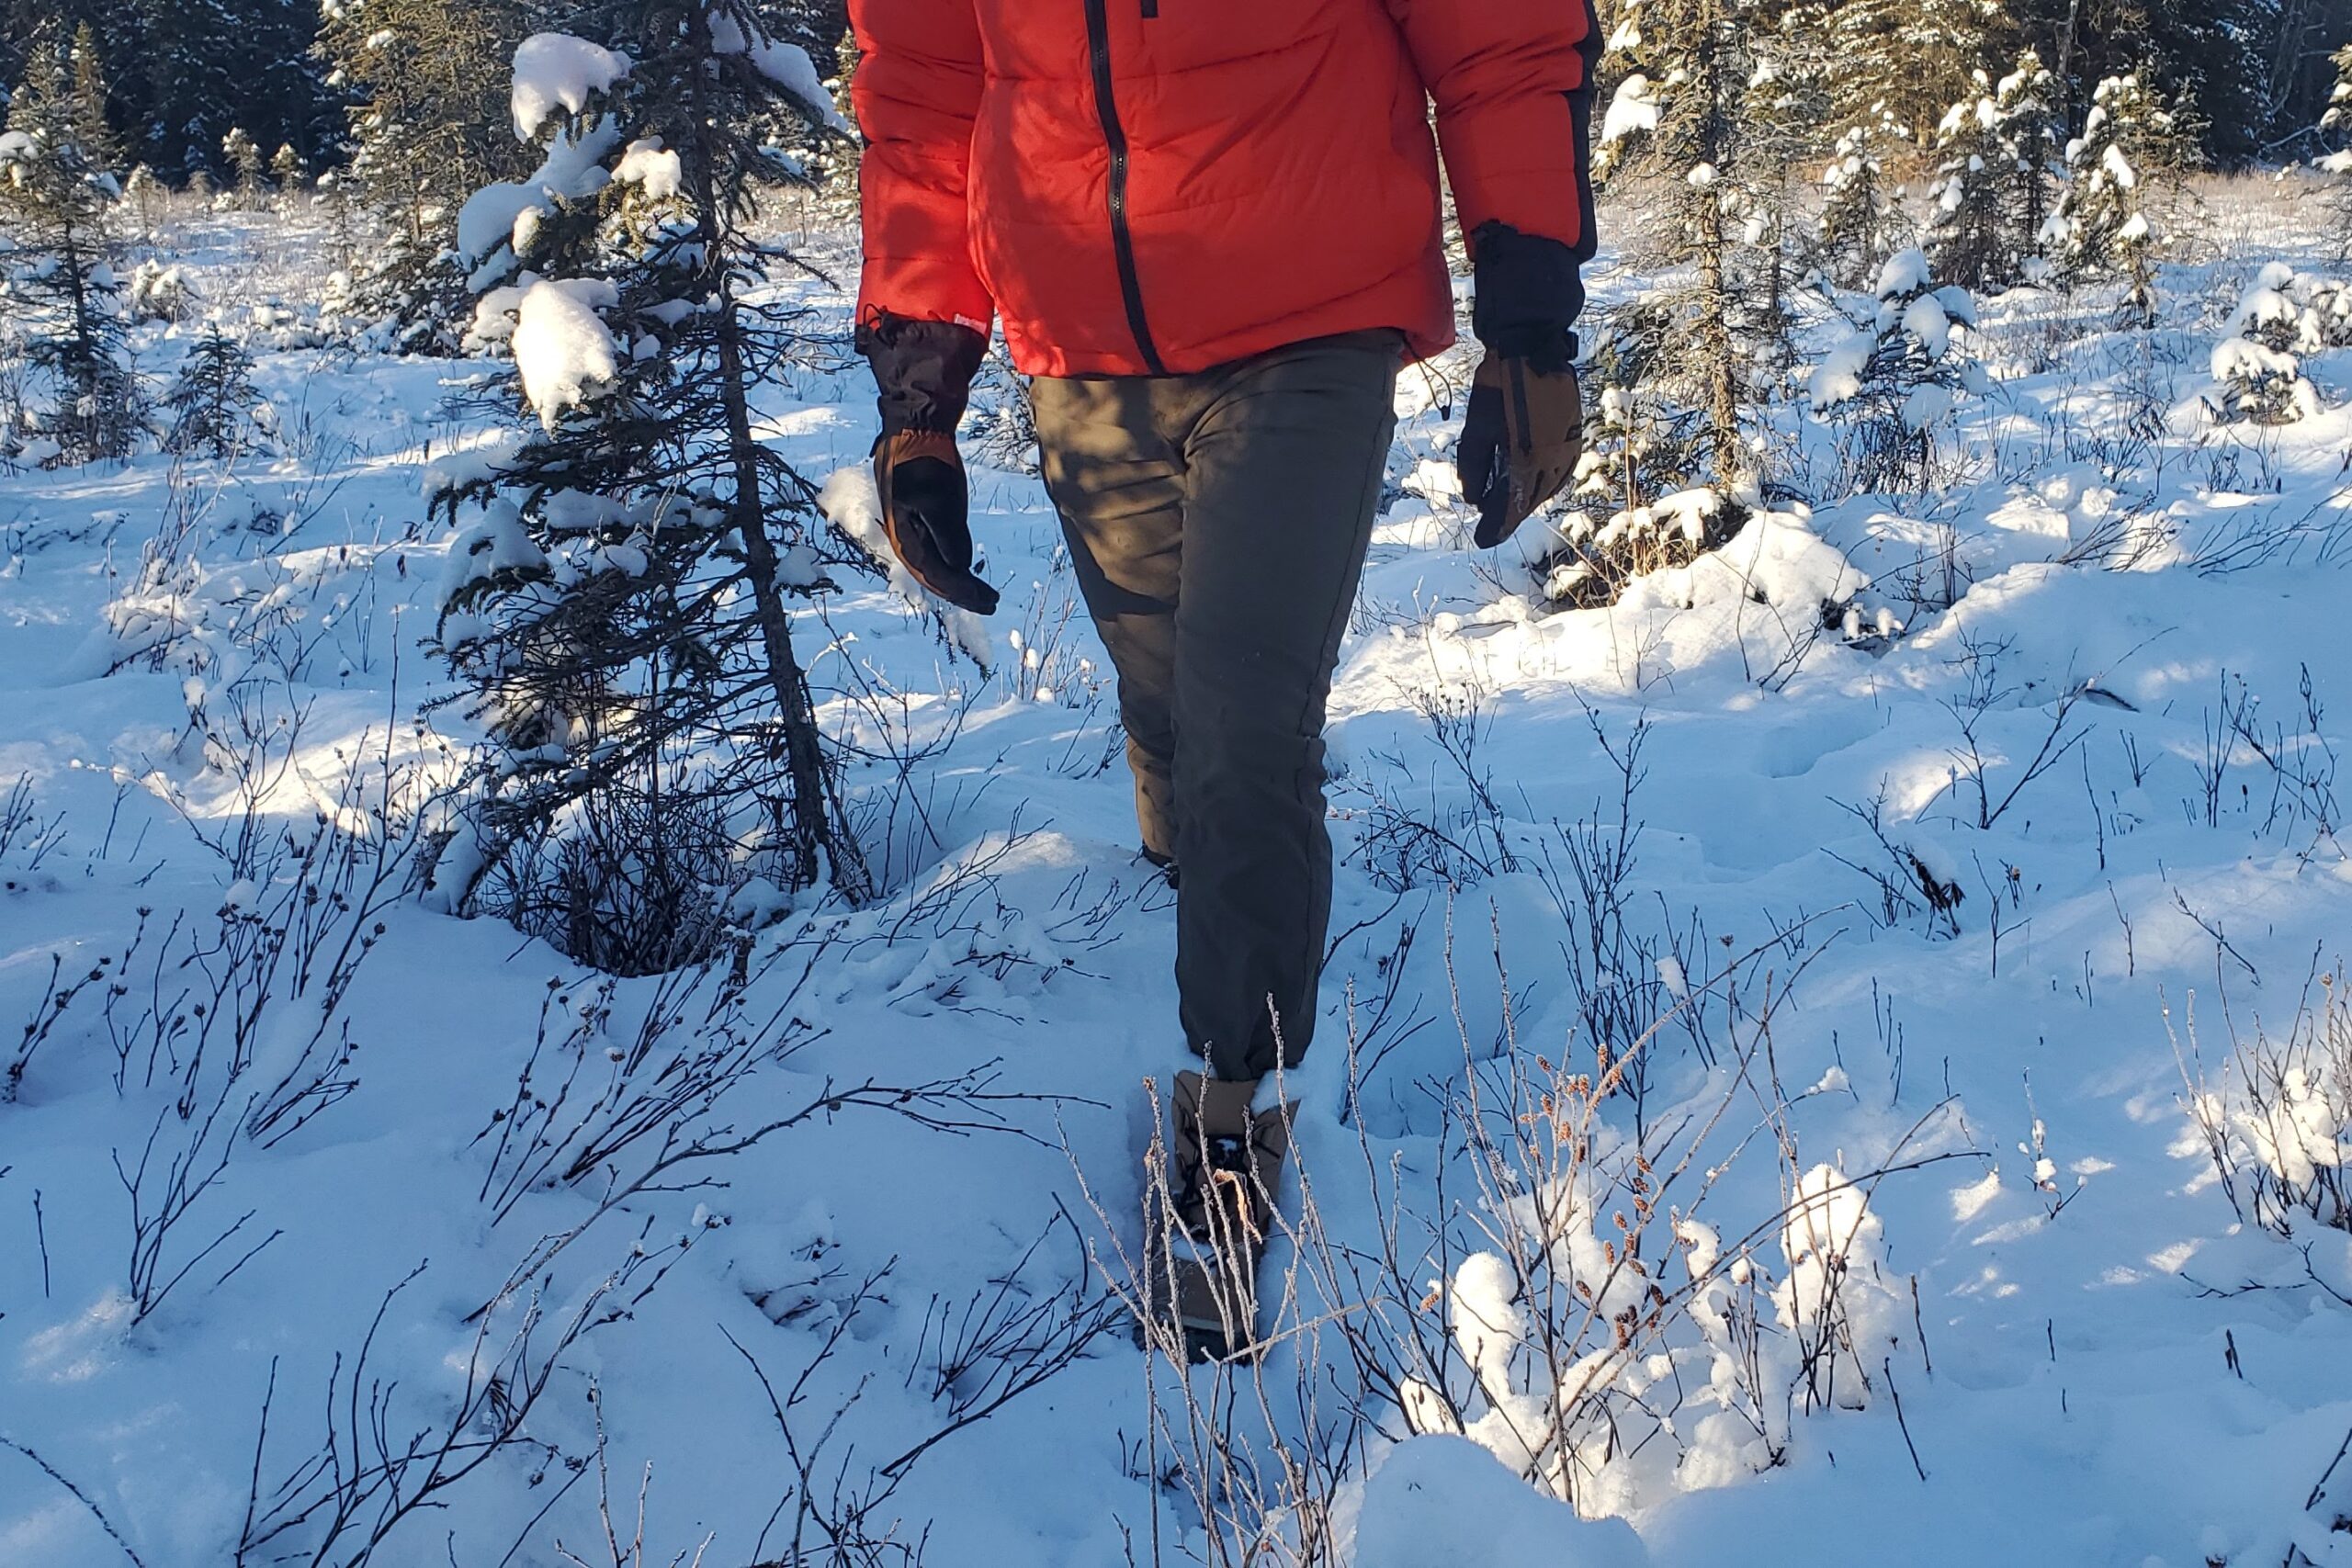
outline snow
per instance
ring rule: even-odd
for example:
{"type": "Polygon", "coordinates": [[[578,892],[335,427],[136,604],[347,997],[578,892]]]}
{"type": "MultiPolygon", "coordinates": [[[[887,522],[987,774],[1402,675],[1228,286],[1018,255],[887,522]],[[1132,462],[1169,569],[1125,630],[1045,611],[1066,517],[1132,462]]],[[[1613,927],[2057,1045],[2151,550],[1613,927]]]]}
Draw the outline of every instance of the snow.
{"type": "Polygon", "coordinates": [[[544,280],[531,284],[520,297],[512,340],[513,353],[529,403],[550,430],[562,412],[590,400],[618,378],[616,340],[594,308],[618,304],[613,286],[599,280],[544,280]]]}
{"type": "Polygon", "coordinates": [[[1426,1568],[1442,1562],[1453,1568],[1647,1568],[1650,1561],[1635,1533],[1620,1520],[1583,1521],[1570,1506],[1535,1495],[1481,1449],[1460,1438],[1425,1435],[1391,1448],[1365,1486],[1354,1533],[1353,1568],[1426,1568]]]}
{"type": "Polygon", "coordinates": [[[576,140],[561,127],[555,132],[539,169],[522,181],[492,183],[479,190],[461,206],[457,222],[458,250],[470,261],[486,261],[506,245],[521,250],[515,237],[520,227],[556,211],[560,204],[582,201],[600,192],[611,177],[603,162],[619,143],[620,133],[615,118],[606,115],[576,140]]]}
{"type": "Polygon", "coordinates": [[[1923,251],[1915,246],[1897,251],[1883,263],[1874,291],[1882,299],[1918,294],[1931,287],[1932,277],[1927,256],[1923,251]]]}
{"type": "Polygon", "coordinates": [[[1628,74],[1618,86],[1604,115],[1599,141],[1604,147],[1634,134],[1656,130],[1663,109],[1649,77],[1638,72],[1628,74]]]}
{"type": "MultiPolygon", "coordinates": [[[[2352,364],[2324,346],[2284,353],[2245,341],[2341,270],[2306,191],[2212,181],[2198,257],[2167,260],[2152,333],[2118,333],[2096,291],[2020,290],[1983,303],[1981,355],[2000,394],[1939,417],[1970,460],[1929,495],[1645,495],[1648,528],[1679,537],[1736,519],[1729,543],[1614,603],[1563,611],[1529,572],[1462,548],[1468,518],[1442,479],[1461,415],[1409,373],[1381,519],[1331,696],[1336,898],[1320,1042],[1289,1085],[1316,1206],[1340,1245],[1375,1257],[1392,1235],[1410,1268],[1412,1321],[1447,1364],[1354,1431],[1331,1500],[1334,1568],[1710,1568],[1728,1562],[2336,1567],[2339,1489],[2316,1511],[2305,1503],[2352,1423],[2352,1235],[2301,1216],[2290,1236],[2249,1217],[2222,1189],[2198,1117],[2210,1109],[2242,1177],[2340,1172],[2352,1142],[2321,1056],[2285,1059],[2275,1092],[2250,1092],[2240,1040],[2299,1041],[2297,1013],[2338,975],[2352,868],[2300,790],[2221,725],[2241,689],[2260,700],[2255,729],[2280,759],[2324,766],[2349,748],[2352,364]],[[1633,942],[1581,983],[1685,1006],[1655,1042],[1641,1126],[1698,1125],[1727,1094],[1733,1111],[1659,1205],[1645,1258],[1687,1313],[1639,1359],[1607,1371],[1638,1452],[1584,1429],[1575,1505],[1509,1439],[1551,1374],[1523,1337],[1541,1308],[1487,1231],[1536,1210],[1558,1216],[1556,1259],[1582,1279],[1619,1234],[1592,1188],[1520,1173],[1497,1202],[1445,1108],[1540,1057],[1589,1066],[1595,1043],[1571,968],[1591,933],[1568,848],[1612,832],[1624,784],[1600,740],[1644,735],[1623,913],[1633,942]],[[2278,428],[2167,423],[2211,373],[2293,369],[2315,404],[2278,428]],[[1947,925],[1889,911],[1881,835],[1966,898],[1947,925]],[[1480,855],[1397,884],[1381,867],[1402,812],[1480,855]],[[1728,1054],[1727,1022],[1771,1011],[1770,1066],[1728,1054]],[[1808,1406],[1801,1336],[1852,1346],[1808,1406]],[[1474,712],[1477,748],[1464,771],[1429,713],[1474,712]],[[2048,734],[2082,735],[2057,767],[2025,782],[2048,734]],[[1763,945],[1732,1008],[1725,958],[1763,945]],[[1785,1381],[1763,1406],[1747,1401],[1749,1363],[1785,1381]],[[2017,804],[1980,827],[1975,781],[2017,804]],[[2276,298],[2229,321],[2251,279],[2276,298]]],[[[0,1012],[14,1041],[53,976],[126,971],[68,1007],[0,1108],[0,1427],[74,1483],[152,1568],[235,1558],[266,1395],[265,1493],[322,1450],[327,1382],[382,1313],[369,1377],[394,1439],[447,1419],[529,1303],[502,1292],[542,1236],[582,1238],[529,1277],[542,1332],[630,1267],[626,1309],[597,1325],[533,1409],[529,1452],[496,1456],[398,1529],[383,1562],[556,1562],[599,1530],[600,1423],[623,1515],[650,1463],[646,1561],[765,1562],[791,1466],[747,1352],[784,1395],[830,1341],[794,1429],[806,1443],[861,1388],[820,1461],[863,1485],[939,1428],[956,1394],[935,1327],[976,1292],[1045,1304],[1094,1280],[1078,1168],[1115,1215],[1136,1204],[1136,1084],[1182,1066],[1168,896],[1135,856],[1102,655],[1039,480],[973,444],[974,529],[1004,617],[967,626],[903,582],[839,563],[791,610],[827,732],[913,761],[910,795],[889,761],[844,774],[861,821],[898,833],[892,889],[871,908],[747,881],[726,918],[759,929],[748,1005],[824,1032],[740,1083],[711,1113],[739,1130],[882,1074],[905,1083],[989,1062],[1028,1137],[953,1137],[851,1106],[600,1211],[608,1169],[522,1180],[501,1214],[499,1141],[533,1103],[576,1105],[628,1080],[644,1021],[684,981],[602,978],[493,919],[442,912],[479,861],[466,823],[427,819],[439,890],[379,906],[366,959],[332,1006],[281,969],[252,1043],[257,1062],[297,1058],[322,1019],[350,1026],[356,1086],[266,1146],[243,1132],[164,1254],[175,1268],[252,1215],[153,1312],[130,1291],[130,1206],[113,1156],[181,1151],[170,1051],[122,1056],[211,945],[300,897],[293,859],[239,851],[243,823],[265,847],[322,818],[378,833],[367,806],[390,773],[429,799],[490,723],[422,644],[480,572],[625,571],[662,520],[617,509],[585,479],[533,500],[565,536],[543,552],[511,508],[469,506],[456,526],[422,498],[495,479],[515,422],[464,399],[490,361],[258,342],[257,391],[316,434],[288,453],[232,463],[129,463],[0,475],[0,795],[19,777],[62,844],[36,863],[21,832],[0,847],[0,1012]]],[[[1210,1560],[1182,1488],[1151,1480],[1145,1364],[1115,1330],[1042,1388],[944,1438],[905,1472],[877,1525],[898,1523],[935,1568],[1118,1564],[1155,1519],[1167,1562],[1210,1560]]],[[[872,397],[856,369],[794,364],[759,390],[760,438],[822,490],[832,520],[875,546],[872,397]]],[[[300,317],[334,242],[277,215],[205,214],[156,247],[209,303],[266,293],[300,317]]],[[[0,1451],[0,1561],[64,1568],[129,1560],[45,1473],[0,1451]]],[[[1233,1416],[1273,1475],[1272,1442],[1314,1419],[1347,1425],[1332,1381],[1353,1376],[1329,1330],[1269,1355],[1267,1415],[1243,1373],[1233,1416]]],[[[1840,434],[1782,402],[1764,419],[1805,472],[1827,473],[1840,434]]],[[[777,301],[844,333],[845,292],[797,276],[777,301]]],[[[492,315],[603,307],[520,275],[492,315]]],[[[1638,1125],[1630,1094],[1598,1111],[1604,1160],[1628,1153],[1638,1125]]],[[[158,321],[134,329],[151,373],[168,374],[187,333],[158,321]]],[[[1651,279],[1606,253],[1592,271],[1596,309],[1651,279]]],[[[553,715],[550,756],[593,767],[594,731],[553,715]]],[[[822,271],[855,276],[854,246],[811,220],[822,271]]],[[[1825,319],[1802,345],[1818,367],[1854,334],[1825,319]]]]}
{"type": "Polygon", "coordinates": [[[612,171],[612,178],[619,183],[639,185],[649,199],[661,200],[673,198],[680,193],[683,173],[681,161],[677,153],[663,148],[658,137],[632,141],[612,171]]]}
{"type": "Polygon", "coordinates": [[[796,44],[769,39],[749,51],[752,63],[761,74],[791,96],[826,127],[844,135],[852,130],[829,93],[806,51],[796,44]]]}
{"type": "Polygon", "coordinates": [[[527,142],[537,138],[547,120],[560,109],[575,117],[584,112],[594,96],[610,92],[632,70],[629,58],[579,38],[557,32],[539,32],[522,40],[514,54],[511,93],[512,118],[517,139],[527,142]]]}
{"type": "Polygon", "coordinates": [[[1826,410],[1860,396],[1864,389],[1863,376],[1876,344],[1875,333],[1856,333],[1842,341],[1809,376],[1808,390],[1812,405],[1816,411],[1826,410]]]}
{"type": "Polygon", "coordinates": [[[1901,320],[1901,330],[1918,341],[1930,359],[1941,359],[1950,347],[1951,323],[1940,299],[1932,294],[1923,294],[1905,305],[1901,320]]]}
{"type": "Polygon", "coordinates": [[[2300,367],[2295,356],[2243,337],[2233,337],[2216,344],[2210,356],[2210,366],[2214,381],[2254,380],[2271,376],[2290,378],[2299,376],[2300,367]]]}

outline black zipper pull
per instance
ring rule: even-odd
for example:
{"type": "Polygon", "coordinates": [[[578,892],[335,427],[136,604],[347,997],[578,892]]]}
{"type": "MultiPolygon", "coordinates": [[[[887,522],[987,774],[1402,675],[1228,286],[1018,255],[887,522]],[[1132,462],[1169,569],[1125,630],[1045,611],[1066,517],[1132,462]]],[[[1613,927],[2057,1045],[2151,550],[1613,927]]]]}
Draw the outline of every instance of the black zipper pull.
{"type": "Polygon", "coordinates": [[[1159,14],[1159,0],[1141,0],[1141,15],[1144,19],[1157,19],[1159,14]]]}

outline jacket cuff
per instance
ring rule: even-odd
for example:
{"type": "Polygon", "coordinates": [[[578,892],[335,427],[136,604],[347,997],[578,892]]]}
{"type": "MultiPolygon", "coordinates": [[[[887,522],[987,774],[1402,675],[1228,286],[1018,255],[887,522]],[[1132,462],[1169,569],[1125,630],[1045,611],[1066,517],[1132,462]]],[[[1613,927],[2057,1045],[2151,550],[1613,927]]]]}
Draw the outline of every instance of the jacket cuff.
{"type": "Polygon", "coordinates": [[[910,430],[953,434],[967,407],[969,388],[987,349],[987,335],[961,323],[918,320],[870,310],[856,325],[855,346],[871,366],[879,392],[877,400],[885,435],[910,430]]]}
{"type": "Polygon", "coordinates": [[[1555,374],[1569,368],[1578,355],[1578,343],[1573,327],[1586,299],[1577,254],[1567,243],[1517,230],[1497,220],[1480,225],[1470,237],[1475,278],[1473,331],[1487,350],[1501,357],[1522,359],[1540,373],[1555,374]]]}

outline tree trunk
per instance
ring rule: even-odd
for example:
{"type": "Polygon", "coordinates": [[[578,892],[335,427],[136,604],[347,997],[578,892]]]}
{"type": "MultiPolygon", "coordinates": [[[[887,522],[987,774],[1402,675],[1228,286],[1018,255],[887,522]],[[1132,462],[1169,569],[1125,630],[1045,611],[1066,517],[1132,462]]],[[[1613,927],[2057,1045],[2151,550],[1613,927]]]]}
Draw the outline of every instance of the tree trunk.
{"type": "MultiPolygon", "coordinates": [[[[722,240],[728,230],[713,179],[711,151],[706,141],[693,155],[695,211],[718,310],[717,339],[719,361],[719,394],[725,411],[734,516],[745,550],[745,574],[752,589],[771,687],[784,730],[797,875],[804,886],[815,883],[820,852],[836,890],[856,903],[873,894],[871,874],[857,846],[835,828],[834,801],[807,680],[793,649],[774,544],[766,531],[757,447],[750,418],[747,367],[722,240]]],[[[710,52],[707,11],[694,10],[692,46],[698,56],[710,52]]],[[[696,76],[693,123],[699,129],[711,126],[696,76]]]]}

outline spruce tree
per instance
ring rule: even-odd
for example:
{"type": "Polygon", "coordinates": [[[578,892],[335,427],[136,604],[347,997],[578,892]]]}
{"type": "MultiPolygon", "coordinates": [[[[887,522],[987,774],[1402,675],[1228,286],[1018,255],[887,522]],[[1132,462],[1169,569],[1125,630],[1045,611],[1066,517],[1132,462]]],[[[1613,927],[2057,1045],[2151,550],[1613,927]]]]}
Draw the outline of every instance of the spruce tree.
{"type": "Polygon", "coordinates": [[[521,174],[531,165],[529,148],[514,132],[507,92],[507,62],[530,28],[519,0],[332,0],[324,14],[318,45],[337,87],[348,94],[353,159],[346,176],[388,229],[336,302],[340,312],[385,328],[384,346],[405,352],[452,354],[458,350],[472,301],[456,250],[456,213],[469,195],[492,181],[521,174]]]}
{"type": "Polygon", "coordinates": [[[1973,300],[1958,287],[1938,287],[1924,253],[1913,248],[1890,256],[1875,280],[1875,308],[1813,373],[1809,393],[1815,416],[1851,432],[1845,454],[1849,489],[1855,492],[1926,491],[1935,481],[1940,437],[1960,395],[1989,392],[1989,378],[1965,348],[1964,337],[1977,322],[1973,300]]]}
{"type": "Polygon", "coordinates": [[[1906,227],[1902,187],[1889,177],[1885,159],[1902,149],[1906,132],[1891,109],[1883,102],[1874,106],[1872,114],[1846,130],[1836,143],[1822,179],[1824,194],[1819,218],[1820,253],[1823,265],[1836,283],[1845,288],[1865,288],[1886,260],[1902,243],[1906,227]]]}
{"type": "Polygon", "coordinates": [[[2048,236],[2060,274],[2070,285],[2104,280],[2119,280],[2125,289],[2119,308],[2126,322],[2145,328],[2155,325],[2154,230],[2148,206],[2153,181],[2178,173],[2187,153],[2174,111],[2153,94],[2136,74],[2107,79],[2098,85],[2082,135],[2068,145],[2066,160],[2070,179],[2060,206],[2050,220],[2048,236]]]}
{"type": "Polygon", "coordinates": [[[1757,205],[1751,85],[1766,26],[1752,0],[1628,0],[1613,37],[1626,69],[1601,129],[1606,172],[1627,172],[1655,178],[1659,190],[1649,237],[1657,261],[1688,281],[1647,294],[1636,317],[1660,335],[1647,352],[1659,391],[1702,414],[1702,462],[1717,483],[1730,489],[1754,477],[1757,460],[1741,429],[1759,331],[1757,287],[1776,260],[1751,243],[1748,224],[1757,205]]]}
{"type": "Polygon", "coordinates": [[[1971,291],[2005,288],[2031,276],[2051,205],[2055,131],[2050,106],[2053,77],[2030,50],[1997,84],[1979,73],[1975,93],[1951,107],[1937,130],[1938,172],[1929,190],[1925,251],[1938,276],[1971,291]]]}
{"type": "Polygon", "coordinates": [[[257,205],[262,189],[264,163],[260,148],[248,132],[233,125],[222,139],[221,149],[234,178],[241,203],[249,209],[257,205]]]}
{"type": "Polygon", "coordinates": [[[166,449],[175,454],[224,459],[236,456],[245,446],[255,397],[251,379],[254,364],[250,354],[215,322],[196,340],[163,403],[171,420],[165,438],[166,449]]]}
{"type": "Polygon", "coordinates": [[[594,9],[608,49],[560,35],[535,35],[517,55],[517,111],[551,110],[542,178],[489,187],[467,206],[467,228],[500,231],[481,271],[482,321],[508,331],[516,361],[511,388],[534,416],[523,446],[487,470],[456,476],[436,503],[450,519],[480,512],[454,551],[440,642],[491,737],[460,831],[442,855],[434,883],[447,902],[501,911],[587,963],[632,971],[693,962],[774,894],[825,885],[854,899],[871,891],[870,877],[843,817],[789,626],[793,603],[820,591],[831,549],[804,480],[755,438],[752,392],[799,347],[791,313],[758,297],[775,251],[750,234],[757,193],[788,173],[767,149],[779,119],[827,118],[782,85],[807,78],[807,57],[768,38],[741,0],[632,0],[594,9]]]}
{"type": "Polygon", "coordinates": [[[54,45],[36,46],[27,77],[10,101],[6,135],[0,135],[0,217],[11,246],[1,259],[9,314],[18,316],[26,359],[45,383],[51,406],[35,415],[31,434],[43,461],[74,465],[128,455],[143,426],[144,397],[129,361],[118,284],[108,259],[107,213],[121,192],[116,176],[80,136],[101,108],[77,97],[54,45]]]}
{"type": "Polygon", "coordinates": [[[1995,118],[2007,176],[2005,216],[2011,275],[1994,280],[2004,284],[2034,273],[2033,264],[2046,255],[2045,230],[2052,211],[2061,138],[2057,80],[2034,49],[2020,53],[2010,73],[1996,85],[1995,118]]]}
{"type": "Polygon", "coordinates": [[[1826,42],[1833,94],[1838,105],[1871,105],[1873,120],[1882,112],[1907,132],[1924,139],[1950,105],[1969,94],[1976,73],[1992,65],[2007,21],[1998,0],[1824,0],[1808,26],[1826,42]]]}

